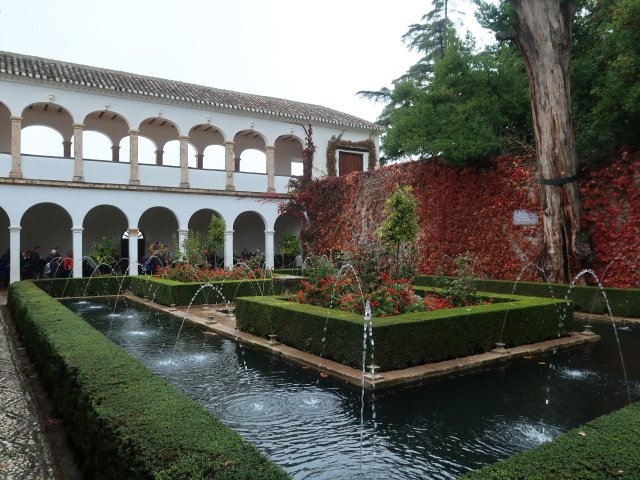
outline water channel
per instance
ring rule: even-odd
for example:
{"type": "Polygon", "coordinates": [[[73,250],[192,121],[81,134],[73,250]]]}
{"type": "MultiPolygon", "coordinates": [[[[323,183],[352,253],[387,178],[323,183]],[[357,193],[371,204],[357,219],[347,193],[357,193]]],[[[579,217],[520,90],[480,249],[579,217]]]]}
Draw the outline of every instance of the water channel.
{"type": "Polygon", "coordinates": [[[629,379],[626,385],[612,324],[596,322],[593,331],[603,337],[599,342],[520,359],[498,366],[450,376],[401,390],[365,395],[364,416],[361,420],[361,393],[308,369],[287,363],[224,338],[207,334],[186,323],[176,344],[181,321],[165,313],[120,300],[93,299],[89,301],[65,301],[66,305],[156,373],[205,407],[298,479],[450,479],[549,441],[570,429],[628,404],[628,390],[633,402],[640,400],[640,324],[617,324],[617,331],[629,379]]]}

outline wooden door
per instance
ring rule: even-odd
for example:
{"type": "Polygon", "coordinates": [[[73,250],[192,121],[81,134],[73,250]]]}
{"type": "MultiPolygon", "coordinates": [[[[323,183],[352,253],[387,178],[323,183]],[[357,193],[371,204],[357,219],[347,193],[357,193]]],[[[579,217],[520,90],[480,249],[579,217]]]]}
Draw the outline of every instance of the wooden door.
{"type": "Polygon", "coordinates": [[[343,176],[353,172],[358,172],[363,171],[363,154],[352,153],[350,152],[339,152],[339,176],[343,176]]]}

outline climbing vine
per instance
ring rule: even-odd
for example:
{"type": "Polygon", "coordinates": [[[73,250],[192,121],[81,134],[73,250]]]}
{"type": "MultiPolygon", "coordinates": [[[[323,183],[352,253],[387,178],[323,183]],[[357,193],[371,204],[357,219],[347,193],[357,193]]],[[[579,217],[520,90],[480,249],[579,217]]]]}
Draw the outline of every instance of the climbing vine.
{"type": "Polygon", "coordinates": [[[341,148],[350,149],[348,148],[368,149],[368,163],[367,168],[369,172],[375,169],[377,164],[377,156],[375,142],[371,139],[360,141],[351,141],[343,140],[339,137],[333,136],[327,144],[326,157],[327,172],[328,176],[333,177],[337,175],[337,162],[336,151],[341,148]]]}
{"type": "MultiPolygon", "coordinates": [[[[476,274],[483,278],[541,280],[538,270],[534,265],[539,261],[543,237],[535,160],[531,157],[499,157],[487,168],[456,169],[433,160],[386,166],[374,171],[313,180],[307,189],[299,191],[292,203],[304,207],[306,221],[302,234],[307,250],[320,255],[352,250],[364,238],[374,235],[384,218],[383,211],[386,200],[397,186],[410,186],[418,204],[418,271],[423,274],[452,273],[455,267],[454,259],[459,255],[470,252],[476,274]],[[514,221],[514,211],[527,210],[538,223],[521,225],[514,221]]],[[[590,232],[595,243],[596,257],[592,267],[599,276],[608,268],[604,283],[611,286],[638,286],[640,245],[637,240],[640,234],[640,154],[623,152],[603,167],[585,172],[580,181],[583,198],[583,228],[590,232]]]]}

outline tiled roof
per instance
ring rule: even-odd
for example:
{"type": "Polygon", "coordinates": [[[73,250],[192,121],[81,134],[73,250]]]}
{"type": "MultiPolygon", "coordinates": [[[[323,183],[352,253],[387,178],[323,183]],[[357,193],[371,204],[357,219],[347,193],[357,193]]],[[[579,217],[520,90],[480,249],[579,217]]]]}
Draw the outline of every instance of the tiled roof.
{"type": "Polygon", "coordinates": [[[85,87],[147,96],[211,106],[215,108],[259,113],[282,118],[289,118],[300,123],[319,122],[382,131],[383,127],[351,115],[321,106],[269,97],[243,93],[123,72],[81,65],[60,61],[0,51],[0,74],[23,76],[64,84],[81,85],[85,87]]]}

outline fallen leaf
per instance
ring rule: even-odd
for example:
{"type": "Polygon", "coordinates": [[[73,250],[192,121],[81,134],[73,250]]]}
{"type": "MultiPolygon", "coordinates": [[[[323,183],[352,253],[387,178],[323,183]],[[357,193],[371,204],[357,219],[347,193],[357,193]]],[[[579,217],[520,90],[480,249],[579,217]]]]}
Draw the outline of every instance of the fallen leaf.
{"type": "Polygon", "coordinates": [[[325,373],[321,373],[320,376],[324,378],[328,377],[329,375],[325,373]]]}
{"type": "Polygon", "coordinates": [[[231,466],[233,462],[232,461],[228,461],[224,463],[224,466],[227,467],[231,466]]]}
{"type": "Polygon", "coordinates": [[[544,362],[538,362],[538,364],[543,365],[547,364],[544,362]]]}
{"type": "Polygon", "coordinates": [[[308,369],[311,367],[307,366],[303,366],[302,369],[308,369]]]}
{"type": "Polygon", "coordinates": [[[580,431],[579,434],[583,436],[586,436],[586,433],[584,431],[580,431]]]}
{"type": "Polygon", "coordinates": [[[527,355],[529,356],[525,356],[522,358],[529,359],[534,358],[534,356],[532,355],[527,355]]]}

